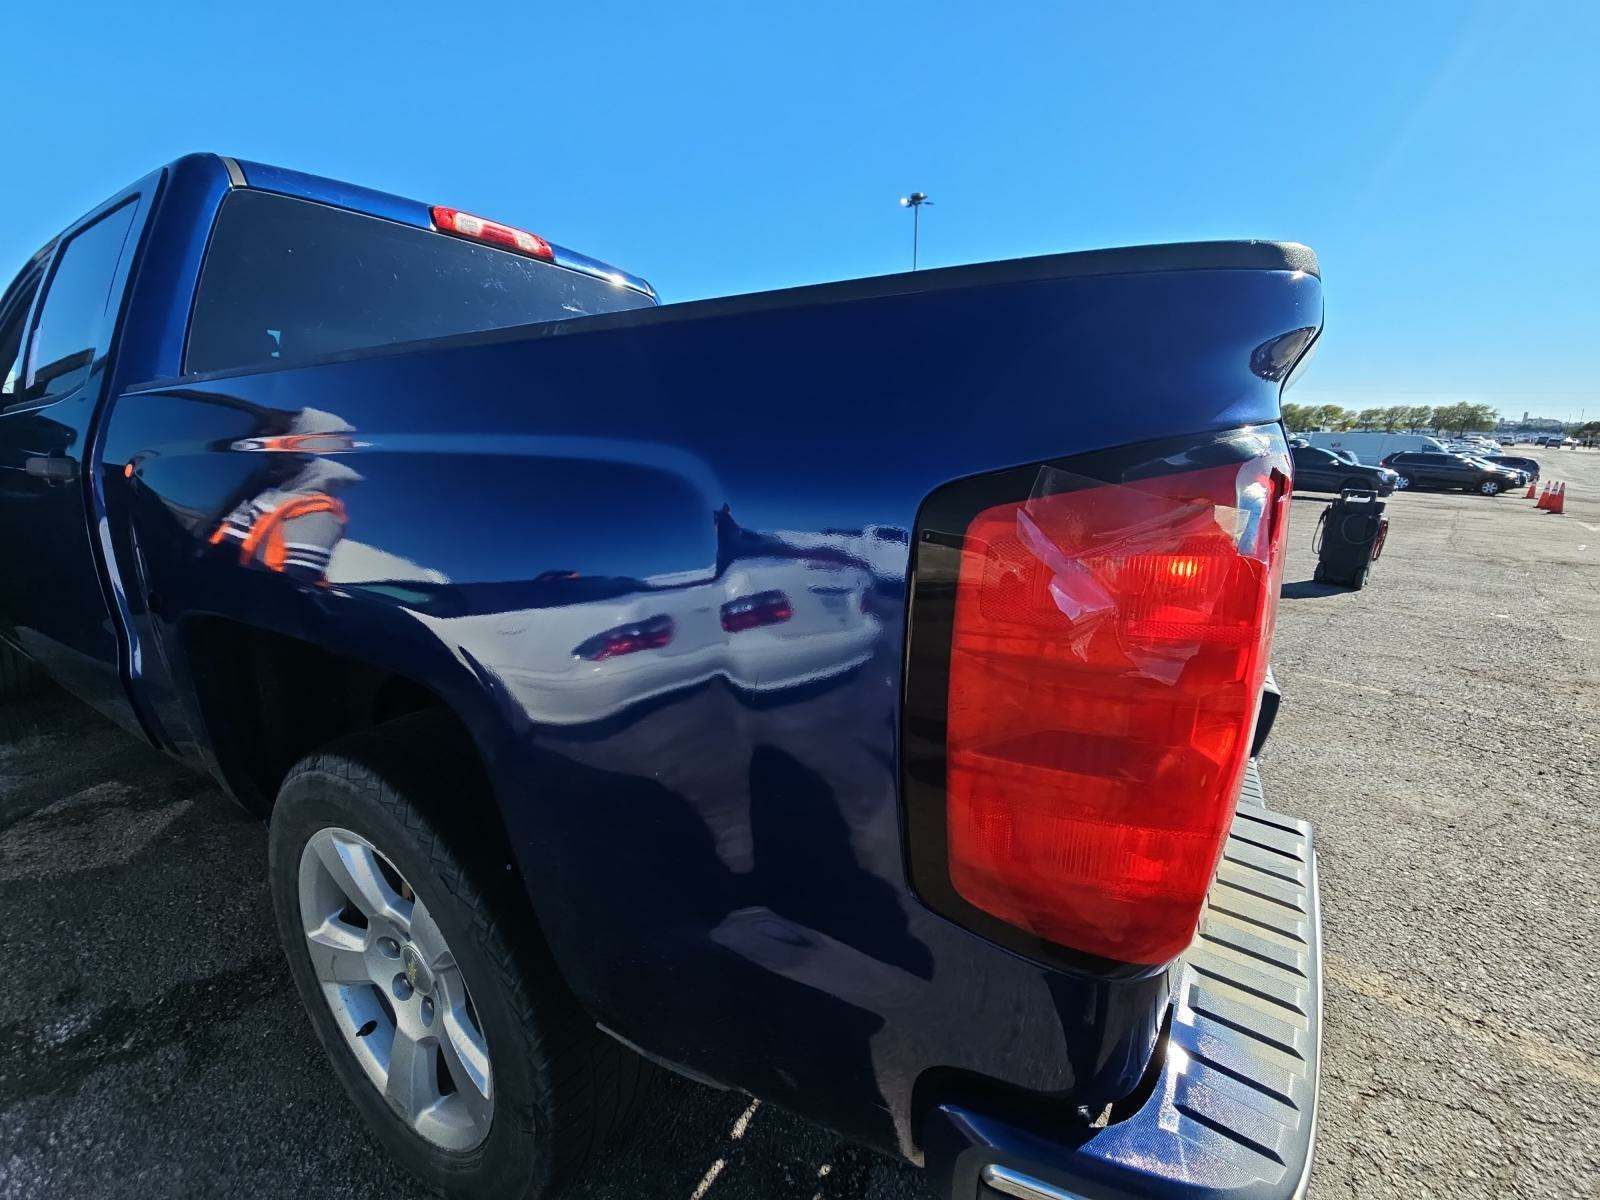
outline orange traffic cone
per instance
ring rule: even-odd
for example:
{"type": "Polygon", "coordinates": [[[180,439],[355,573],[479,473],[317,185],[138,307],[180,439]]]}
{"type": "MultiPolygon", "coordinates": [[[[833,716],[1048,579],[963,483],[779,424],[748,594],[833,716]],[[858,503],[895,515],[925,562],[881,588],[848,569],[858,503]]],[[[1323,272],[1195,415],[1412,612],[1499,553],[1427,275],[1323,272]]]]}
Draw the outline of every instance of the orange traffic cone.
{"type": "Polygon", "coordinates": [[[1544,486],[1539,495],[1536,504],[1536,508],[1540,510],[1548,509],[1552,487],[1551,483],[1547,481],[1544,486]]]}
{"type": "Polygon", "coordinates": [[[1548,508],[1549,513],[1558,515],[1564,513],[1565,489],[1565,484],[1563,480],[1557,484],[1552,501],[1548,508]]]}
{"type": "Polygon", "coordinates": [[[1530,479],[1527,492],[1524,497],[1526,499],[1531,499],[1536,497],[1536,481],[1530,479]]]}

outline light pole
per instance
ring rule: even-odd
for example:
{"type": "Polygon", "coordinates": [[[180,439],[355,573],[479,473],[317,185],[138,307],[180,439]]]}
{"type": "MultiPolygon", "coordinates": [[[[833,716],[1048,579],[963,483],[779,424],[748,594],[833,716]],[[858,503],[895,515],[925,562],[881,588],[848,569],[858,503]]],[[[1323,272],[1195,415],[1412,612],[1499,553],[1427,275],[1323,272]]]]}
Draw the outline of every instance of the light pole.
{"type": "Polygon", "coordinates": [[[914,220],[913,249],[913,270],[917,270],[920,224],[920,209],[923,205],[933,203],[926,194],[919,192],[915,192],[901,198],[899,202],[902,207],[912,208],[914,220]]]}

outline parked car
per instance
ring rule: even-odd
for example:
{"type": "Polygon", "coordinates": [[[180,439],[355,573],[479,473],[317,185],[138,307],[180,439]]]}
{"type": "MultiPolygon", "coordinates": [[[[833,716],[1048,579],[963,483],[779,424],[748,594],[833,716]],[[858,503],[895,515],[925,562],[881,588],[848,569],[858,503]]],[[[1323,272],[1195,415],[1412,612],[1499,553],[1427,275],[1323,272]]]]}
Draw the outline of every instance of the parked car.
{"type": "MultiPolygon", "coordinates": [[[[1329,451],[1342,461],[1354,465],[1363,465],[1355,455],[1347,450],[1334,450],[1329,451]]],[[[1398,476],[1388,468],[1379,466],[1372,468],[1388,478],[1392,484],[1397,480],[1398,476]]]]}
{"type": "Polygon", "coordinates": [[[1385,497],[1395,490],[1397,475],[1385,468],[1367,466],[1347,460],[1334,452],[1311,446],[1298,446],[1290,448],[1294,470],[1293,481],[1295,490],[1339,492],[1347,488],[1370,489],[1385,497]]]}
{"type": "Polygon", "coordinates": [[[1493,496],[1505,490],[1526,484],[1526,479],[1521,473],[1462,455],[1439,452],[1403,452],[1385,457],[1383,465],[1397,471],[1399,488],[1460,489],[1493,496]]]}
{"type": "Polygon", "coordinates": [[[1310,445],[1330,450],[1348,450],[1362,463],[1368,465],[1380,465],[1383,459],[1391,454],[1403,451],[1443,451],[1443,443],[1432,435],[1378,432],[1380,431],[1348,431],[1344,432],[1316,432],[1306,435],[1310,445]]]}
{"type": "MultiPolygon", "coordinates": [[[[654,1063],[785,1106],[870,1147],[920,1163],[941,1196],[1301,1196],[1315,1121],[1321,986],[1315,857],[1308,826],[1264,808],[1252,757],[1276,707],[1263,698],[1290,496],[1279,392],[1318,334],[1322,287],[1314,255],[1298,245],[1240,241],[1062,254],[661,307],[647,282],[508,224],[259,164],[197,154],[151,173],[72,224],[26,263],[0,302],[0,682],[15,694],[19,652],[149,743],[200,769],[269,824],[267,875],[288,969],[334,1072],[383,1146],[431,1187],[471,1198],[547,1196],[635,1114],[654,1063]]],[[[167,912],[157,877],[116,903],[167,912]]]]}
{"type": "MultiPolygon", "coordinates": [[[[1504,467],[1513,477],[1513,485],[1520,487],[1525,486],[1529,481],[1528,473],[1518,468],[1510,467],[1504,467]]],[[[1497,464],[1492,463],[1487,456],[1466,453],[1463,457],[1484,468],[1495,468],[1497,464]]]]}
{"type": "Polygon", "coordinates": [[[1483,460],[1492,464],[1521,472],[1525,477],[1524,482],[1537,481],[1541,478],[1541,469],[1539,461],[1529,458],[1501,455],[1485,455],[1483,460]]]}

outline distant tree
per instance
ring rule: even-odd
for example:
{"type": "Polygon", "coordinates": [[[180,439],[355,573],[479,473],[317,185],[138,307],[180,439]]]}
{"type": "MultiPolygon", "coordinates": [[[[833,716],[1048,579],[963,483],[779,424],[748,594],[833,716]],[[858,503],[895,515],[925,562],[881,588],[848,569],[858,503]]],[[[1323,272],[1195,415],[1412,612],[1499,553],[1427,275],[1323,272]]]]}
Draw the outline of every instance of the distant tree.
{"type": "Polygon", "coordinates": [[[1380,424],[1384,432],[1393,432],[1405,425],[1409,417],[1410,409],[1405,406],[1390,406],[1381,410],[1381,417],[1380,424]]]}
{"type": "Polygon", "coordinates": [[[1458,404],[1437,406],[1433,408],[1430,419],[1431,427],[1435,433],[1442,434],[1448,432],[1451,427],[1461,416],[1462,405],[1458,404]]]}
{"type": "Polygon", "coordinates": [[[1486,429],[1493,426],[1497,418],[1496,410],[1487,405],[1460,402],[1455,404],[1434,409],[1432,419],[1434,428],[1460,436],[1471,429],[1486,429]]]}
{"type": "Polygon", "coordinates": [[[1335,404],[1325,404],[1317,407],[1314,411],[1313,417],[1315,424],[1333,430],[1342,430],[1348,428],[1354,415],[1343,407],[1335,404]]]}
{"type": "Polygon", "coordinates": [[[1382,427],[1384,418],[1385,410],[1378,408],[1368,408],[1360,411],[1355,418],[1355,427],[1362,430],[1374,430],[1382,427]]]}
{"type": "Polygon", "coordinates": [[[1312,409],[1308,406],[1295,403],[1283,403],[1282,408],[1282,415],[1286,428],[1291,432],[1304,432],[1312,428],[1313,423],[1311,419],[1312,409]]]}
{"type": "Polygon", "coordinates": [[[1413,431],[1426,428],[1436,428],[1432,419],[1433,408],[1426,406],[1411,406],[1404,409],[1404,424],[1407,429],[1413,431]]]}

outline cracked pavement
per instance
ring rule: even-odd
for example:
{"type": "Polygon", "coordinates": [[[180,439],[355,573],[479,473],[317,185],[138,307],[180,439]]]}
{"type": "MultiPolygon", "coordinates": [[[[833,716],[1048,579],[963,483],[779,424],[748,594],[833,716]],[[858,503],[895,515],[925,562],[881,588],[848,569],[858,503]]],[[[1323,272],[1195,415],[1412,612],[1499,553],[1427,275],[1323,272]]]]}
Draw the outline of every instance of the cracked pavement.
{"type": "MultiPolygon", "coordinates": [[[[1367,590],[1353,594],[1311,585],[1310,535],[1323,498],[1297,499],[1274,661],[1286,703],[1261,765],[1271,805],[1317,824],[1326,948],[1323,1085],[1312,1197],[1553,1197],[1591,1194],[1600,1172],[1600,910],[1594,865],[1600,858],[1600,453],[1538,451],[1548,474],[1571,481],[1566,517],[1537,514],[1528,500],[1448,494],[1395,496],[1389,545],[1367,590]]],[[[56,692],[0,712],[0,1136],[0,1197],[251,1194],[255,1197],[421,1196],[364,1134],[319,1053],[277,949],[265,885],[264,830],[209,785],[56,692]]],[[[581,1198],[704,1200],[928,1197],[915,1172],[769,1106],[672,1078],[630,1140],[574,1191],[581,1198]]]]}

